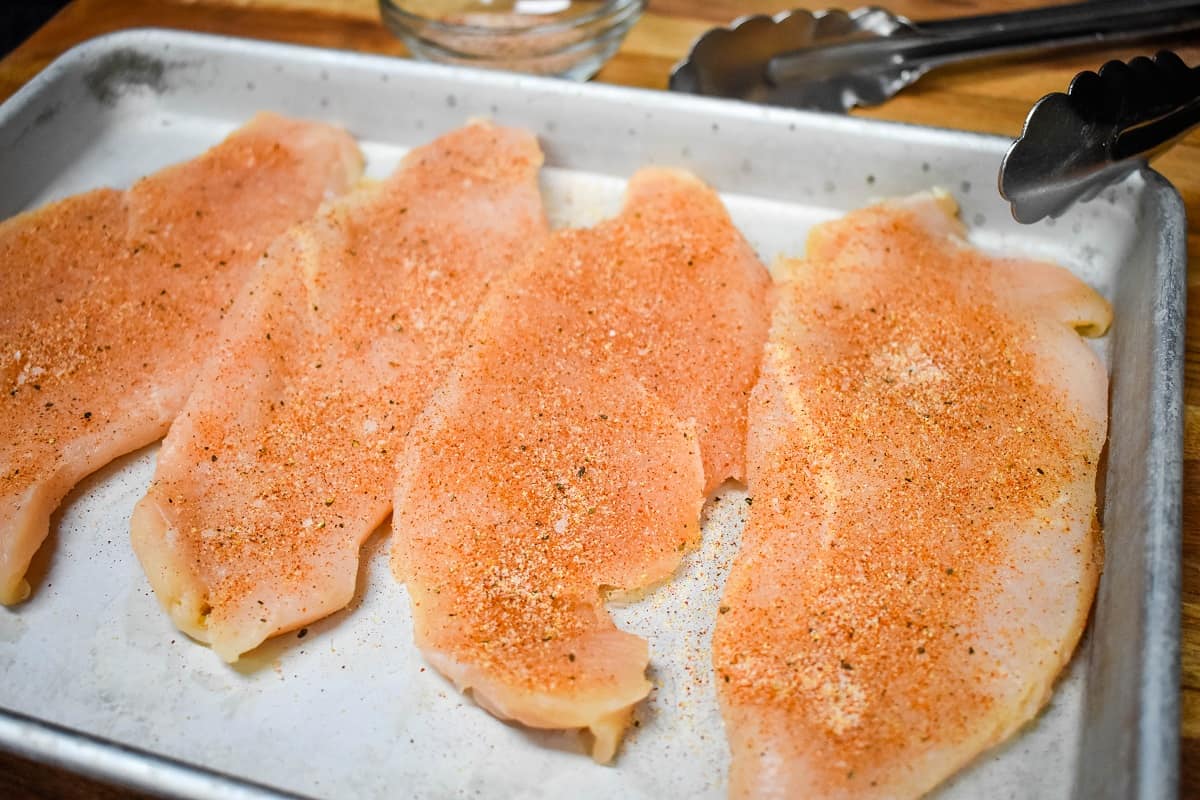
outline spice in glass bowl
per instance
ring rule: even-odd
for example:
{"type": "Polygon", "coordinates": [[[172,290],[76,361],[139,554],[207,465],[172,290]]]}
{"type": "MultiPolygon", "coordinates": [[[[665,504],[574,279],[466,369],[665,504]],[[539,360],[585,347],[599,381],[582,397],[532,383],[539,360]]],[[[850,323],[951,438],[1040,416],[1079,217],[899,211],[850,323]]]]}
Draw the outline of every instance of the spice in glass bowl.
{"type": "Polygon", "coordinates": [[[404,42],[413,56],[423,60],[585,80],[591,77],[615,52],[645,6],[644,0],[594,0],[587,2],[561,0],[380,0],[381,15],[386,25],[404,42]]]}

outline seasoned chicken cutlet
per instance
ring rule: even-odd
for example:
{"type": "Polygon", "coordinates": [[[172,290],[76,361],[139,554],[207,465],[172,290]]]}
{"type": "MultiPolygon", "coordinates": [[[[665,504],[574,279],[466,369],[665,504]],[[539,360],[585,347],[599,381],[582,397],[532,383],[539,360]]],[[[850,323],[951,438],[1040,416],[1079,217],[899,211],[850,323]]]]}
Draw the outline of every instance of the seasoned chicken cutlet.
{"type": "Polygon", "coordinates": [[[360,544],[389,514],[397,453],[411,424],[460,347],[462,330],[491,281],[547,230],[536,180],[543,158],[533,135],[488,124],[476,123],[410,152],[388,181],[354,193],[272,245],[230,313],[224,334],[160,453],[153,485],[133,514],[134,547],[159,598],[178,626],[231,662],[269,637],[326,616],[350,602],[355,587],[360,544]]]}
{"type": "Polygon", "coordinates": [[[221,318],[264,248],[289,226],[311,216],[325,199],[345,191],[361,174],[361,158],[351,137],[336,128],[263,114],[200,157],[144,178],[127,191],[101,189],[66,199],[0,223],[0,481],[0,603],[18,603],[30,592],[23,575],[48,532],[50,516],[74,484],[115,458],[159,439],[184,403],[221,318]]]}
{"type": "Polygon", "coordinates": [[[393,567],[412,597],[416,641],[430,662],[495,715],[544,729],[591,729],[595,759],[611,760],[635,704],[648,693],[646,641],[615,628],[604,606],[608,592],[638,593],[669,577],[699,537],[698,520],[706,489],[742,472],[746,406],[767,328],[767,274],[729,219],[718,197],[689,175],[646,169],[633,177],[621,215],[592,229],[557,232],[530,260],[498,281],[468,331],[466,351],[411,433],[401,463],[394,513],[393,567]]]}
{"type": "Polygon", "coordinates": [[[948,197],[920,195],[856,212],[814,230],[806,259],[789,265],[750,410],[749,487],[753,500],[741,550],[727,583],[713,643],[720,699],[732,750],[731,795],[735,797],[905,798],[922,795],[985,749],[1011,735],[1042,707],[1083,631],[1103,560],[1094,502],[1097,465],[1106,434],[1107,381],[1104,368],[1080,335],[1101,335],[1111,322],[1109,305],[1070,273],[1047,263],[988,257],[967,244],[948,197]]]}

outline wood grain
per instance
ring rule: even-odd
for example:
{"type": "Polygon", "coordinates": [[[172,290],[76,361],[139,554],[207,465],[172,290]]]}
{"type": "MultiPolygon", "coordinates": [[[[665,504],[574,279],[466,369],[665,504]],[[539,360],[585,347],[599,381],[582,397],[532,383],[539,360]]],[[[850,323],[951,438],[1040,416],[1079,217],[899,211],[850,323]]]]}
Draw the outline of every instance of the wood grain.
{"type": "MultiPolygon", "coordinates": [[[[0,99],[6,98],[69,47],[100,34],[133,27],[153,26],[227,34],[402,56],[405,48],[380,25],[375,0],[77,0],[0,63],[0,99]]],[[[1094,68],[1109,58],[1126,58],[1165,46],[1175,48],[1190,64],[1200,63],[1200,40],[1195,38],[1138,46],[1082,50],[1051,56],[1015,58],[937,71],[884,106],[856,113],[871,117],[1016,136],[1032,103],[1046,92],[1062,90],[1077,71],[1094,68]]],[[[1182,797],[1200,797],[1200,303],[1196,302],[1200,279],[1200,136],[1195,132],[1155,164],[1179,189],[1187,206],[1189,226],[1189,302],[1185,397],[1186,407],[1183,573],[1182,710],[1182,797]]],[[[708,27],[748,13],[771,13],[795,6],[815,8],[856,3],[828,3],[821,0],[650,0],[649,8],[616,57],[599,73],[597,80],[649,88],[665,88],[671,65],[684,55],[693,38],[708,27]]],[[[0,797],[101,797],[90,782],[79,779],[80,791],[71,788],[71,775],[42,767],[43,780],[0,759],[0,797]]],[[[1036,0],[892,0],[881,5],[917,20],[1024,8],[1046,4],[1036,0]]]]}
{"type": "Polygon", "coordinates": [[[149,800],[149,796],[123,788],[113,786],[62,770],[56,769],[0,751],[0,795],[7,800],[149,800]]]}

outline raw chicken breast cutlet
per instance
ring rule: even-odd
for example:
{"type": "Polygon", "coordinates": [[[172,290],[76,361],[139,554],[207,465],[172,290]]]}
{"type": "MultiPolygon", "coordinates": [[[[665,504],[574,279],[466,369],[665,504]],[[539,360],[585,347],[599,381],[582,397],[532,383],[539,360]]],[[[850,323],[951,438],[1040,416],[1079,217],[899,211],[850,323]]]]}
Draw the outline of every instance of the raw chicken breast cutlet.
{"type": "Polygon", "coordinates": [[[264,248],[291,225],[311,216],[325,199],[347,190],[360,177],[362,160],[351,137],[332,127],[263,114],[197,159],[162,170],[125,191],[100,188],[0,222],[0,447],[0,603],[17,603],[29,594],[25,571],[48,532],[50,516],[76,482],[113,460],[160,438],[183,405],[221,319],[264,248]]]}
{"type": "Polygon", "coordinates": [[[699,536],[698,520],[706,489],[743,472],[746,404],[767,330],[767,273],[734,227],[718,197],[689,175],[646,169],[633,177],[621,215],[592,229],[561,231],[495,285],[467,333],[465,351],[410,435],[401,463],[394,513],[393,567],[411,595],[417,643],[433,664],[495,715],[540,728],[591,729],[595,759],[611,760],[635,704],[649,692],[647,642],[615,628],[604,606],[608,593],[636,594],[669,577],[699,536]]]}
{"type": "Polygon", "coordinates": [[[967,245],[948,198],[920,195],[849,214],[814,231],[805,260],[791,264],[774,316],[761,376],[750,405],[749,487],[753,500],[741,550],[726,586],[713,644],[720,699],[732,750],[731,793],[734,797],[904,798],[924,794],[985,749],[1009,736],[1041,709],[1084,629],[1103,558],[1095,508],[1097,465],[1106,434],[1106,370],[1079,335],[1101,335],[1111,322],[1108,304],[1069,272],[1047,263],[989,257],[967,245]]]}
{"type": "Polygon", "coordinates": [[[389,180],[354,193],[272,245],[230,313],[223,336],[163,446],[150,492],[137,506],[132,523],[133,545],[156,593],[176,624],[230,662],[271,636],[306,624],[346,606],[355,588],[360,544],[389,514],[397,453],[410,426],[460,347],[462,330],[491,280],[545,234],[545,222],[536,178],[543,157],[531,134],[487,124],[459,129],[409,153],[389,180]]]}

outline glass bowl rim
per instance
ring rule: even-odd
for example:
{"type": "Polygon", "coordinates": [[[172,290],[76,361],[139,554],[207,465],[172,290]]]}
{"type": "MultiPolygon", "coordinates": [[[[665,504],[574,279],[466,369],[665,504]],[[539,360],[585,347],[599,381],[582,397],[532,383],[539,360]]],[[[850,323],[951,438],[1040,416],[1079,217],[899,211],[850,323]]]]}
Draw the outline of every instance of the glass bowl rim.
{"type": "Polygon", "coordinates": [[[578,29],[594,22],[617,18],[630,13],[644,11],[646,0],[606,0],[596,8],[580,16],[527,26],[506,25],[502,26],[492,26],[472,24],[450,23],[417,14],[399,7],[394,0],[379,0],[379,4],[387,14],[395,15],[414,32],[419,26],[447,33],[474,36],[516,35],[531,34],[540,36],[546,33],[578,29]]]}

